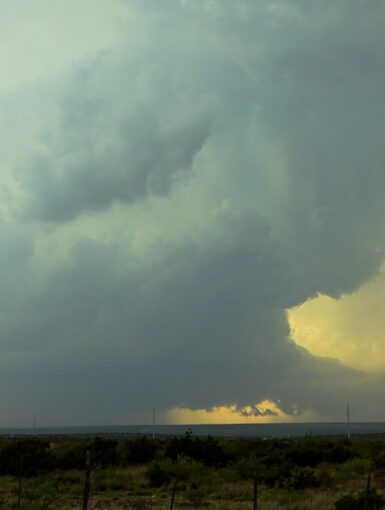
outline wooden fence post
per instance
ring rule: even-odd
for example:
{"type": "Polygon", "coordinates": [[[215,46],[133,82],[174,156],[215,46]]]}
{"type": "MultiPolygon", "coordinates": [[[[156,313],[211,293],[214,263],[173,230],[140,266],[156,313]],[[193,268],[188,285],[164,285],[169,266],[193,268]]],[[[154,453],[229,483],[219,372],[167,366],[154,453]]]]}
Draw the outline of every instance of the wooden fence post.
{"type": "Polygon", "coordinates": [[[86,456],[85,475],[85,479],[83,493],[83,497],[82,510],[87,510],[88,506],[88,502],[90,490],[90,481],[91,467],[90,456],[90,452],[87,448],[86,452],[86,456]]]}

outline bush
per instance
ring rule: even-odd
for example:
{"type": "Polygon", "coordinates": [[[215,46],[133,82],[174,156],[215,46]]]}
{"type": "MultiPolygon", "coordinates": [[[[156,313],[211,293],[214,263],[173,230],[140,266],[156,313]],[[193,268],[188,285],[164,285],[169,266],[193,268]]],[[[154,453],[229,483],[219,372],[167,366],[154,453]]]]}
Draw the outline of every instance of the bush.
{"type": "Polygon", "coordinates": [[[69,440],[58,444],[58,445],[53,448],[52,453],[54,460],[54,464],[57,469],[61,469],[65,470],[74,469],[83,470],[85,465],[85,452],[89,443],[85,441],[73,441],[69,440]]]}
{"type": "Polygon", "coordinates": [[[201,504],[208,491],[206,487],[204,485],[202,486],[197,485],[196,483],[192,483],[186,493],[186,497],[189,502],[196,508],[201,504]]]}
{"type": "Polygon", "coordinates": [[[315,473],[316,478],[318,486],[324,488],[331,488],[335,486],[335,482],[333,474],[333,469],[331,465],[327,463],[322,463],[317,466],[315,473]]]}
{"type": "Polygon", "coordinates": [[[9,441],[0,451],[0,474],[6,475],[23,476],[35,476],[40,473],[51,469],[53,464],[53,458],[50,449],[50,445],[49,441],[38,439],[20,439],[9,441]]]}
{"type": "Polygon", "coordinates": [[[111,491],[115,491],[128,490],[128,489],[132,480],[131,474],[126,471],[121,469],[113,467],[115,468],[104,468],[93,472],[93,478],[92,487],[94,491],[98,492],[111,491]]]}
{"type": "Polygon", "coordinates": [[[378,495],[375,489],[373,489],[368,492],[363,491],[356,497],[349,495],[344,496],[334,503],[337,510],[374,510],[384,508],[385,500],[382,496],[378,495]]]}
{"type": "Polygon", "coordinates": [[[370,466],[368,459],[355,458],[350,460],[339,466],[340,473],[346,476],[349,480],[352,476],[358,476],[367,475],[369,470],[370,466]]]}
{"type": "Polygon", "coordinates": [[[310,487],[317,487],[318,485],[313,469],[309,467],[295,467],[292,471],[290,476],[287,481],[288,488],[298,489],[302,489],[310,487]]]}
{"type": "Polygon", "coordinates": [[[355,451],[353,447],[349,441],[342,441],[336,444],[335,444],[329,449],[325,451],[325,461],[330,463],[337,464],[343,463],[355,457],[360,457],[359,453],[355,451]]]}
{"type": "Polygon", "coordinates": [[[159,462],[161,461],[154,461],[147,467],[146,471],[146,475],[148,479],[151,486],[155,487],[159,487],[168,483],[175,477],[176,473],[176,465],[167,459],[166,461],[159,462]]]}
{"type": "Polygon", "coordinates": [[[213,466],[224,465],[226,462],[226,457],[219,442],[211,436],[208,436],[204,439],[197,438],[193,439],[191,437],[191,432],[188,431],[183,438],[177,438],[175,437],[168,442],[166,449],[166,457],[176,460],[178,456],[182,455],[186,457],[189,457],[197,461],[203,461],[206,466],[213,466]]]}
{"type": "Polygon", "coordinates": [[[121,441],[118,446],[118,452],[119,464],[123,466],[134,464],[146,463],[154,460],[158,449],[158,446],[156,442],[145,437],[137,437],[139,438],[121,441]]]}
{"type": "Polygon", "coordinates": [[[325,452],[322,442],[308,441],[305,440],[304,442],[299,442],[294,444],[287,452],[286,457],[289,462],[298,466],[309,466],[313,467],[320,463],[324,461],[325,457],[325,452]]]}
{"type": "Polygon", "coordinates": [[[88,448],[90,452],[91,460],[92,465],[103,466],[103,467],[115,465],[117,464],[117,441],[113,440],[96,437],[93,441],[88,448]]]}

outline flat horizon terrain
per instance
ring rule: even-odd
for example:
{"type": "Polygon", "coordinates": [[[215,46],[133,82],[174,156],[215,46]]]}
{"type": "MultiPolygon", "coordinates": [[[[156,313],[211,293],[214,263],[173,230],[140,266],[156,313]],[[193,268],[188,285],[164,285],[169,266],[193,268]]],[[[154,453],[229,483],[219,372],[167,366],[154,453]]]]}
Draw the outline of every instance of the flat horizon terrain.
{"type": "MultiPolygon", "coordinates": [[[[153,425],[128,425],[84,426],[46,426],[13,428],[9,427],[0,427],[0,435],[4,436],[21,435],[35,435],[39,436],[54,435],[107,435],[112,434],[123,435],[172,436],[184,435],[189,430],[193,436],[206,436],[236,438],[250,438],[254,437],[265,438],[276,438],[311,436],[326,436],[330,435],[343,436],[348,435],[348,426],[346,422],[302,422],[304,423],[238,424],[178,424],[156,425],[154,429],[153,425]]],[[[375,434],[385,434],[385,422],[350,422],[350,435],[375,434]]]]}

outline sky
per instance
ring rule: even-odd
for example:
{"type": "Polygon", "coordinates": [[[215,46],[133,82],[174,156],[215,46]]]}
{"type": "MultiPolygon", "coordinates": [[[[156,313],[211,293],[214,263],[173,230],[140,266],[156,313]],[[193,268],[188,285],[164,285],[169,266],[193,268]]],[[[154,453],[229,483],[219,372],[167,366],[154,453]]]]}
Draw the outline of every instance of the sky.
{"type": "Polygon", "coordinates": [[[352,420],[385,420],[385,316],[385,150],[384,146],[385,6],[383,0],[329,0],[319,3],[300,0],[104,0],[2,0],[0,7],[0,364],[0,426],[30,426],[35,414],[39,425],[151,424],[153,407],[160,423],[235,423],[301,421],[342,421],[349,401],[352,420]]]}

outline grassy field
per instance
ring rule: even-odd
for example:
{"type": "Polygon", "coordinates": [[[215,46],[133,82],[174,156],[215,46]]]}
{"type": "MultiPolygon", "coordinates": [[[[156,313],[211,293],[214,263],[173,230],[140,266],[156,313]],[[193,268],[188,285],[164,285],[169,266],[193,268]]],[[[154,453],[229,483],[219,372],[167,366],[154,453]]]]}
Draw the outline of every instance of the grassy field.
{"type": "Polygon", "coordinates": [[[85,453],[88,449],[92,464],[88,510],[170,509],[174,493],[173,509],[241,510],[254,508],[254,490],[257,486],[257,510],[275,510],[336,509],[335,502],[345,497],[339,508],[345,510],[363,508],[382,508],[380,496],[385,494],[385,439],[358,437],[348,441],[340,438],[307,438],[288,440],[216,440],[212,438],[196,438],[186,437],[153,441],[146,438],[124,439],[98,438],[94,439],[42,438],[0,439],[0,509],[51,510],[73,510],[82,508],[85,476],[85,453]],[[349,501],[346,496],[356,497],[349,501]]]}

